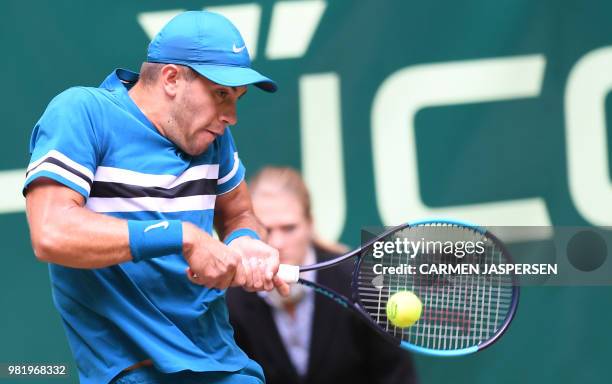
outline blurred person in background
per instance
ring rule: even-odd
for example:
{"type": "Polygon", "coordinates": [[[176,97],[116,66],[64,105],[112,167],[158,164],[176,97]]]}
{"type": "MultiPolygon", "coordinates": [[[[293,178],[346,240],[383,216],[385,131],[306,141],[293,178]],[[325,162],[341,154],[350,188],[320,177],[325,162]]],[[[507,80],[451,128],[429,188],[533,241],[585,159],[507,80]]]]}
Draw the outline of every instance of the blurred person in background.
{"type": "MultiPolygon", "coordinates": [[[[288,297],[280,296],[277,291],[252,293],[239,289],[228,289],[227,299],[231,322],[234,328],[237,343],[250,357],[262,365],[268,384],[315,383],[319,384],[334,383],[413,383],[417,382],[414,366],[408,353],[390,344],[348,311],[339,310],[336,303],[306,287],[296,284],[288,297]]],[[[255,215],[268,231],[268,243],[279,250],[281,264],[305,265],[326,260],[347,251],[346,247],[335,244],[327,244],[315,237],[309,194],[300,173],[290,168],[280,167],[266,167],[253,178],[250,187],[255,215]]],[[[341,267],[303,273],[304,277],[330,287],[343,295],[350,296],[351,263],[344,263],[341,267]]]]}

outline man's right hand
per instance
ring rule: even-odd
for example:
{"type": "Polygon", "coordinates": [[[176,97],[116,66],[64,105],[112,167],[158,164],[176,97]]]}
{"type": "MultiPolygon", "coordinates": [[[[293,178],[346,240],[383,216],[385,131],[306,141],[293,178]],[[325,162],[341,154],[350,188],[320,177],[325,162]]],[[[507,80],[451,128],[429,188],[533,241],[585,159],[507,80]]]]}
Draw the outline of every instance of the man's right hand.
{"type": "Polygon", "coordinates": [[[187,272],[187,276],[192,283],[205,286],[211,288],[226,289],[232,284],[238,267],[241,262],[241,255],[223,243],[215,239],[195,226],[189,223],[183,223],[183,237],[184,241],[183,250],[184,256],[189,266],[187,272]]]}
{"type": "Polygon", "coordinates": [[[183,222],[183,229],[184,244],[183,249],[184,256],[189,266],[186,271],[187,277],[192,283],[212,288],[225,289],[231,286],[239,286],[250,292],[265,290],[269,291],[276,288],[283,297],[289,294],[289,285],[275,275],[278,268],[278,252],[264,243],[247,238],[235,240],[230,247],[212,237],[192,224],[183,222]],[[247,243],[240,246],[239,242],[247,243]]]}

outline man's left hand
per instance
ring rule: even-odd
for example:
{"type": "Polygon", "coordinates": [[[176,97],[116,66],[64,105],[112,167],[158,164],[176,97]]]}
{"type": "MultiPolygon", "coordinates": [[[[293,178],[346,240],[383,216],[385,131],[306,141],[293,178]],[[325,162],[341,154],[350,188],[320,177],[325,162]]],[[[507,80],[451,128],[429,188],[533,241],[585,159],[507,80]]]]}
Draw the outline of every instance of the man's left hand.
{"type": "Polygon", "coordinates": [[[290,288],[288,284],[276,276],[279,266],[279,254],[277,250],[263,242],[246,236],[242,236],[232,241],[229,246],[241,255],[242,262],[238,265],[232,285],[243,287],[246,291],[260,291],[264,290],[269,291],[276,288],[282,296],[288,296],[290,288]]]}

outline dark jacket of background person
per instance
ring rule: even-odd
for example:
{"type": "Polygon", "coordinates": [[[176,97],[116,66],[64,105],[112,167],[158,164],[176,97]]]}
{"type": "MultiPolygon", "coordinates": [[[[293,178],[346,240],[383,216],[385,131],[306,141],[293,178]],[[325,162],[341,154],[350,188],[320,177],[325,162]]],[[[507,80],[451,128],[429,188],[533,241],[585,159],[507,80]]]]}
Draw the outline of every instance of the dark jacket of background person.
{"type": "MultiPolygon", "coordinates": [[[[314,315],[307,373],[304,377],[300,378],[285,349],[273,318],[272,309],[264,300],[255,293],[250,293],[238,288],[232,288],[227,291],[227,300],[231,322],[234,328],[237,343],[248,355],[262,366],[265,373],[267,384],[334,384],[417,383],[415,369],[410,354],[386,341],[356,316],[329,299],[319,294],[315,295],[314,315]]],[[[350,282],[353,263],[349,261],[340,266],[317,271],[317,281],[350,298],[350,282]]],[[[317,262],[328,259],[333,256],[316,248],[317,262]]]]}

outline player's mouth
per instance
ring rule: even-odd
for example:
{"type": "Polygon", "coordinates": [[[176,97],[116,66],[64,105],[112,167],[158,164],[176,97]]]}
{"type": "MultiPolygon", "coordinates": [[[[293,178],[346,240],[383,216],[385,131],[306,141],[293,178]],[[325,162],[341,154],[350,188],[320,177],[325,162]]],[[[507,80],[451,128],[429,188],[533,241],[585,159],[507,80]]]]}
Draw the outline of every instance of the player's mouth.
{"type": "Polygon", "coordinates": [[[224,130],[222,129],[220,130],[206,129],[206,131],[213,135],[215,138],[222,135],[224,130]]]}
{"type": "Polygon", "coordinates": [[[207,129],[202,132],[202,133],[210,137],[206,140],[214,140],[220,135],[214,131],[207,129]]]}

